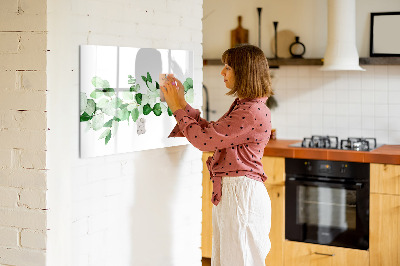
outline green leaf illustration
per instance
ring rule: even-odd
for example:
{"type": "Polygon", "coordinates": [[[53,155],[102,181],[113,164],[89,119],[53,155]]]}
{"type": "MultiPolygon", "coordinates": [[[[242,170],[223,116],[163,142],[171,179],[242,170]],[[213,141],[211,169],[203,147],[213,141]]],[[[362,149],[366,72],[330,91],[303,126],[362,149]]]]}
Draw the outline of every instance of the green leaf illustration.
{"type": "Polygon", "coordinates": [[[185,95],[185,98],[187,102],[192,103],[193,103],[194,99],[194,91],[192,87],[191,89],[189,89],[185,95]]]}
{"type": "Polygon", "coordinates": [[[159,91],[160,89],[159,84],[156,80],[156,87],[159,91]]]}
{"type": "Polygon", "coordinates": [[[113,119],[110,119],[110,120],[106,122],[103,126],[104,127],[112,127],[112,125],[113,119]]]}
{"type": "Polygon", "coordinates": [[[111,138],[111,129],[110,131],[106,137],[105,138],[105,144],[106,146],[111,138]]]}
{"type": "Polygon", "coordinates": [[[102,108],[103,108],[107,107],[110,102],[110,100],[106,98],[102,98],[99,102],[98,100],[97,107],[102,108]]]}
{"type": "Polygon", "coordinates": [[[136,92],[140,89],[140,85],[138,84],[134,85],[133,84],[130,88],[131,93],[132,92],[136,92]]]}
{"type": "Polygon", "coordinates": [[[123,121],[128,119],[129,117],[129,111],[125,108],[121,110],[122,109],[119,109],[117,110],[116,117],[120,119],[120,121],[123,121]]]}
{"type": "Polygon", "coordinates": [[[173,114],[172,110],[168,107],[167,112],[168,110],[168,115],[170,116],[174,115],[173,114]]]}
{"type": "Polygon", "coordinates": [[[143,113],[144,115],[148,115],[152,110],[152,109],[149,104],[147,104],[143,106],[143,113]]]}
{"type": "Polygon", "coordinates": [[[123,91],[122,93],[122,97],[126,100],[133,100],[133,96],[132,92],[128,91],[123,91]]]}
{"type": "Polygon", "coordinates": [[[138,106],[135,104],[130,104],[127,106],[127,110],[130,112],[136,108],[138,106]]]}
{"type": "Polygon", "coordinates": [[[115,94],[115,90],[112,88],[104,88],[103,91],[105,95],[109,97],[113,97],[115,94]]]}
{"type": "Polygon", "coordinates": [[[95,89],[90,95],[91,98],[96,99],[103,97],[104,95],[103,91],[98,89],[95,89]]]}
{"type": "Polygon", "coordinates": [[[96,104],[94,100],[90,99],[88,99],[87,102],[86,109],[84,110],[87,114],[91,115],[95,112],[96,106],[96,104]]]}
{"type": "Polygon", "coordinates": [[[110,103],[111,106],[116,109],[120,107],[122,104],[122,100],[116,97],[117,98],[113,98],[110,103]]]}
{"type": "Polygon", "coordinates": [[[156,103],[153,108],[153,112],[156,116],[160,116],[162,114],[161,105],[160,103],[156,103]]]}
{"type": "Polygon", "coordinates": [[[131,113],[132,119],[135,123],[139,117],[140,113],[139,115],[139,111],[136,107],[135,109],[133,109],[131,113]]]}
{"type": "Polygon", "coordinates": [[[80,94],[80,111],[83,112],[84,112],[84,111],[86,108],[87,102],[87,98],[86,93],[82,92],[80,94]]]}
{"type": "Polygon", "coordinates": [[[191,78],[187,78],[183,84],[184,88],[185,88],[185,92],[186,92],[190,89],[193,88],[193,80],[191,78]]]}
{"type": "Polygon", "coordinates": [[[156,86],[154,84],[150,83],[148,83],[148,87],[151,92],[153,92],[157,90],[156,86]]]}
{"type": "Polygon", "coordinates": [[[128,84],[135,84],[136,82],[136,80],[133,76],[129,75],[128,76],[128,84]]]}
{"type": "Polygon", "coordinates": [[[108,81],[106,80],[104,80],[97,76],[96,76],[92,78],[91,82],[94,87],[99,88],[105,88],[110,87],[110,85],[108,81]]]}
{"type": "Polygon", "coordinates": [[[147,74],[147,80],[151,83],[152,83],[152,79],[148,71],[147,74]]]}
{"type": "Polygon", "coordinates": [[[140,105],[142,102],[142,94],[141,93],[137,93],[135,96],[135,98],[136,102],[140,105]]]}
{"type": "Polygon", "coordinates": [[[85,111],[80,117],[80,122],[83,122],[91,120],[93,117],[93,116],[88,115],[85,111]]]}
{"type": "Polygon", "coordinates": [[[92,126],[93,130],[95,130],[96,131],[101,129],[102,127],[103,129],[104,121],[104,116],[101,112],[100,114],[98,114],[94,116],[93,117],[92,122],[92,126]]]}
{"type": "Polygon", "coordinates": [[[107,129],[100,135],[99,139],[107,138],[105,137],[110,134],[111,130],[112,129],[107,129]]]}

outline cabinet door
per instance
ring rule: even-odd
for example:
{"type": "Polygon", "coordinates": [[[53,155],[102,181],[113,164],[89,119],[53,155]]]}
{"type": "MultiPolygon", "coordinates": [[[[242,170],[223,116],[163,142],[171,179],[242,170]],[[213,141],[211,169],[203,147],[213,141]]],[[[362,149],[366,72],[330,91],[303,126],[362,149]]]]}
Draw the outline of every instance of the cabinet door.
{"type": "Polygon", "coordinates": [[[400,265],[400,196],[393,195],[371,194],[370,199],[370,254],[371,266],[385,266],[400,265]]]}
{"type": "Polygon", "coordinates": [[[203,179],[202,184],[203,188],[202,197],[202,241],[201,239],[202,245],[202,257],[211,258],[212,250],[212,205],[211,201],[212,191],[212,184],[210,181],[210,177],[208,169],[206,165],[206,162],[209,156],[212,156],[213,153],[209,152],[205,152],[202,157],[203,165],[203,179]]]}
{"type": "Polygon", "coordinates": [[[370,164],[370,189],[371,193],[379,193],[396,195],[400,195],[400,165],[380,164],[370,164]]]}
{"type": "Polygon", "coordinates": [[[280,185],[284,185],[285,183],[285,158],[281,157],[276,157],[264,156],[262,159],[263,168],[268,178],[267,179],[265,183],[267,184],[280,185]]]}
{"type": "Polygon", "coordinates": [[[344,248],[320,245],[297,242],[289,241],[285,241],[285,266],[355,266],[365,266],[369,265],[369,255],[368,251],[344,248]]]}
{"type": "Polygon", "coordinates": [[[285,230],[284,224],[285,211],[285,196],[284,192],[285,192],[284,186],[277,186],[265,184],[271,201],[271,209],[272,207],[271,216],[271,230],[269,236],[271,243],[271,249],[268,254],[266,258],[266,266],[272,266],[283,265],[284,236],[285,230]]]}

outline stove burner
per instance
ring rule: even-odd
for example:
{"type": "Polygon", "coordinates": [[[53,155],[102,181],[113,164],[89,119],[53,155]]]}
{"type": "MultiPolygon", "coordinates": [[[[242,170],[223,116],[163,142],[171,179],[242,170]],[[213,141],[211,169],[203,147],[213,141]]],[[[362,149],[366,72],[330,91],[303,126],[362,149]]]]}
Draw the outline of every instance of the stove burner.
{"type": "Polygon", "coordinates": [[[338,149],[338,137],[334,136],[320,136],[314,135],[310,138],[304,138],[301,144],[301,147],[316,148],[325,148],[338,149]]]}
{"type": "Polygon", "coordinates": [[[376,138],[347,138],[349,139],[345,139],[341,140],[341,149],[348,150],[364,151],[368,151],[372,149],[375,149],[377,146],[376,138]]]}

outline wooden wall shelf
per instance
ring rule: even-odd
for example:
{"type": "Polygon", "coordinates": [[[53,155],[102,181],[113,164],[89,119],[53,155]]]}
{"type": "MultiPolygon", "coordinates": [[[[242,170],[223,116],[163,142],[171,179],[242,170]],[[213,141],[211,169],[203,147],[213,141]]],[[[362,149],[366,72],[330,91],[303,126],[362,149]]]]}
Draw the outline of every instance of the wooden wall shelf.
{"type": "MultiPolygon", "coordinates": [[[[276,68],[280,66],[297,65],[323,65],[323,58],[279,58],[277,59],[273,58],[269,58],[268,61],[271,68],[276,68]]],[[[400,57],[368,57],[359,59],[360,65],[400,65],[400,57]]],[[[203,66],[209,65],[207,66],[218,65],[222,65],[221,59],[203,59],[203,66]]]]}

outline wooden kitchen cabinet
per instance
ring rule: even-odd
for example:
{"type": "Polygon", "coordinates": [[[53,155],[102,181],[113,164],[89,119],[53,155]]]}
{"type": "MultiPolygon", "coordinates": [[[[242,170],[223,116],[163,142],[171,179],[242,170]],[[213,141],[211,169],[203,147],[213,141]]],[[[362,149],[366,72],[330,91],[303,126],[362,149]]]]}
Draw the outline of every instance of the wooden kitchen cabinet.
{"type": "Polygon", "coordinates": [[[400,183],[400,165],[378,164],[370,164],[371,170],[370,175],[371,183],[370,206],[370,266],[383,266],[400,265],[400,183]]]}
{"type": "Polygon", "coordinates": [[[202,197],[202,230],[201,241],[202,257],[211,258],[212,252],[212,207],[213,205],[211,201],[212,191],[212,183],[210,180],[210,175],[206,163],[208,157],[214,154],[211,152],[204,152],[202,156],[203,166],[203,179],[202,184],[203,188],[202,197]]]}
{"type": "Polygon", "coordinates": [[[358,266],[365,266],[369,265],[369,255],[368,251],[353,249],[330,246],[312,244],[299,242],[289,241],[285,240],[284,247],[285,256],[284,265],[287,266],[358,266]]]}

